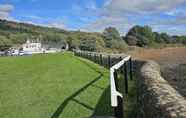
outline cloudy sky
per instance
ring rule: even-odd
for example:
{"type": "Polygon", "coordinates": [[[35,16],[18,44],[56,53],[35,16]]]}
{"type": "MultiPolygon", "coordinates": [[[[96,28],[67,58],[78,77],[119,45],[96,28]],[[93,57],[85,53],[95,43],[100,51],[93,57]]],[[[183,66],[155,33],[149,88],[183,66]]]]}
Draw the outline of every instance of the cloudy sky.
{"type": "Polygon", "coordinates": [[[50,26],[72,30],[80,30],[101,32],[105,27],[112,26],[116,27],[121,33],[125,34],[132,26],[137,25],[150,25],[154,31],[165,32],[173,35],[175,34],[182,35],[186,35],[186,0],[0,0],[0,18],[22,22],[26,22],[36,24],[50,26]]]}

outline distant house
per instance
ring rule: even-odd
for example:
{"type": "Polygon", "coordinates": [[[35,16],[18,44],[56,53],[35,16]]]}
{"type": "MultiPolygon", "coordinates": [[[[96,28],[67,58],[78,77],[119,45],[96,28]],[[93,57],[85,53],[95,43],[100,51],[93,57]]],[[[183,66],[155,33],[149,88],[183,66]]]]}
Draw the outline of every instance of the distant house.
{"type": "Polygon", "coordinates": [[[22,45],[22,49],[24,52],[35,53],[42,53],[46,50],[43,48],[42,47],[42,43],[38,41],[40,40],[36,40],[36,41],[28,39],[25,44],[22,45]]]}

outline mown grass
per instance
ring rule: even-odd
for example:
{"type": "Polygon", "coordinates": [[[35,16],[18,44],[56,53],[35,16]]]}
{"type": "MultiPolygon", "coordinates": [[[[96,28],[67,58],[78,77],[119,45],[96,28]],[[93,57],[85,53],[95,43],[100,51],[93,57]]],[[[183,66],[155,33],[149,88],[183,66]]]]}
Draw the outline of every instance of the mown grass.
{"type": "Polygon", "coordinates": [[[109,74],[107,70],[89,61],[76,57],[71,54],[64,53],[66,54],[33,55],[35,56],[21,57],[4,57],[0,58],[0,118],[81,118],[88,117],[96,115],[112,115],[113,112],[110,106],[110,96],[109,79],[109,74]]]}

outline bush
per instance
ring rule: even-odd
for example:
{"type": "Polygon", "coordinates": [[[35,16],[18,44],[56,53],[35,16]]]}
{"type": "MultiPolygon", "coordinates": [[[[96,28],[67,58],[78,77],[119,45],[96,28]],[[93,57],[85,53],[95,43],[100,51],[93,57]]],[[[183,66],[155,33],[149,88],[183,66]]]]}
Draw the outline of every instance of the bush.
{"type": "Polygon", "coordinates": [[[121,40],[112,40],[111,43],[112,43],[111,48],[114,49],[123,50],[127,48],[127,43],[126,45],[125,41],[121,40]]]}
{"type": "Polygon", "coordinates": [[[10,40],[3,36],[0,36],[0,50],[3,51],[7,50],[12,46],[12,42],[10,40]]]}

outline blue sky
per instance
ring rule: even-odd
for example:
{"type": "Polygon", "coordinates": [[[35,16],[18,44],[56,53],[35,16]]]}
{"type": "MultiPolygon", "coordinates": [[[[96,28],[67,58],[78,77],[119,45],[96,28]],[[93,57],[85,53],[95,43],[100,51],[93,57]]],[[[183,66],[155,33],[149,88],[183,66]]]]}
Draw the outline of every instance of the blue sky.
{"type": "Polygon", "coordinates": [[[106,26],[107,27],[112,26],[117,28],[124,35],[132,26],[137,25],[150,25],[154,31],[165,32],[172,34],[177,34],[186,35],[186,0],[0,0],[0,18],[10,20],[21,22],[31,23],[35,24],[61,28],[71,30],[80,30],[98,32],[102,32],[106,26]]]}

